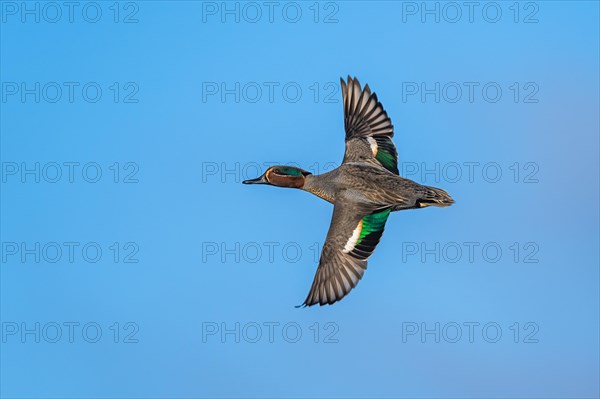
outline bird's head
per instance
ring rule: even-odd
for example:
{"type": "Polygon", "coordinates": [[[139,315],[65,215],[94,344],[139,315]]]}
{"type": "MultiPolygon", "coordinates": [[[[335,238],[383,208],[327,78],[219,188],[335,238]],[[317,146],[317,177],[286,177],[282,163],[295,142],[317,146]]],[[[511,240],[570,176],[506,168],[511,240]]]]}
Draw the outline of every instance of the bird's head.
{"type": "Polygon", "coordinates": [[[312,174],[305,170],[291,166],[273,166],[268,168],[263,175],[257,178],[243,181],[243,184],[266,184],[280,187],[295,188],[303,188],[306,177],[307,176],[312,174]]]}

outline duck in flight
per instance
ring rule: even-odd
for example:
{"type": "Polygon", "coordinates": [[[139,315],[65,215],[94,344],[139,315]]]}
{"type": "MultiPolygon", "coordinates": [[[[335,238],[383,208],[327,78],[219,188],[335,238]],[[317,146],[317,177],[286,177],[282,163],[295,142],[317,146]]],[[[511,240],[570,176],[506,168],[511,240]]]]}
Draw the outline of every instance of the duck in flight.
{"type": "Polygon", "coordinates": [[[337,169],[316,176],[305,170],[290,166],[274,166],[267,169],[263,175],[255,179],[243,181],[244,184],[263,184],[305,190],[335,205],[332,220],[322,251],[318,267],[310,290],[302,306],[333,304],[347,295],[358,283],[367,268],[367,260],[379,242],[390,212],[431,206],[444,207],[451,205],[454,201],[447,192],[441,189],[422,185],[399,176],[397,154],[392,138],[394,133],[391,121],[375,93],[366,85],[362,89],[358,79],[348,76],[347,82],[341,79],[344,112],[345,140],[345,152],[342,164],[337,169]]]}

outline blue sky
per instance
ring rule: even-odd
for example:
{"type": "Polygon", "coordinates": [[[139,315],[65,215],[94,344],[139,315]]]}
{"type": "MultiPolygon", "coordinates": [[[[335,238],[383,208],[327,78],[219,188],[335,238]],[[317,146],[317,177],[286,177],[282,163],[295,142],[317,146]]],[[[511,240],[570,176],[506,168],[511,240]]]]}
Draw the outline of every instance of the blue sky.
{"type": "Polygon", "coordinates": [[[599,397],[599,56],[599,10],[597,2],[481,2],[470,8],[462,3],[382,2],[75,2],[72,7],[61,3],[1,1],[0,6],[1,305],[1,397],[184,397],[569,397],[599,397]],[[332,213],[331,205],[304,192],[240,184],[273,164],[293,164],[318,174],[338,166],[344,153],[340,77],[350,74],[371,86],[392,118],[402,174],[420,183],[443,188],[457,201],[451,208],[395,212],[359,286],[335,306],[297,309],[309,290],[332,213]]]}

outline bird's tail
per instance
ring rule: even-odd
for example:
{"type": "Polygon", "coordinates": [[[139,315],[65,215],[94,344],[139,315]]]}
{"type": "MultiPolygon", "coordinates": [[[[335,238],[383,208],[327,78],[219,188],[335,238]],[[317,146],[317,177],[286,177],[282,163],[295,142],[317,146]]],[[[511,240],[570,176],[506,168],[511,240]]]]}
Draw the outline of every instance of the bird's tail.
{"type": "Polygon", "coordinates": [[[424,186],[424,191],[421,197],[416,202],[417,207],[424,207],[431,206],[442,207],[446,207],[451,205],[455,202],[449,194],[444,190],[434,187],[424,186]]]}

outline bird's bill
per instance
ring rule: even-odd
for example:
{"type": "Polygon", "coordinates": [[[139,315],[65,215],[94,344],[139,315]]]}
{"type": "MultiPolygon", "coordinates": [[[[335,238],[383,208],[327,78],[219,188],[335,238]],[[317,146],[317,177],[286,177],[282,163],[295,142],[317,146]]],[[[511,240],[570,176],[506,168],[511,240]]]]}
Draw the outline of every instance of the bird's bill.
{"type": "Polygon", "coordinates": [[[241,183],[246,184],[269,184],[264,175],[254,179],[246,180],[241,183]]]}

